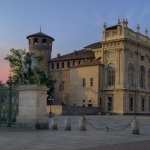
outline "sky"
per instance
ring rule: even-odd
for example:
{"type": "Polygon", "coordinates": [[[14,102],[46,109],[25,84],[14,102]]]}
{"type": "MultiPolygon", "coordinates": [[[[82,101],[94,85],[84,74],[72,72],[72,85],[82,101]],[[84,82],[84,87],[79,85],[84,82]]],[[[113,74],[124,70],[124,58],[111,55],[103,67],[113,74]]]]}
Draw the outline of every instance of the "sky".
{"type": "Polygon", "coordinates": [[[150,0],[0,0],[0,81],[6,81],[8,77],[9,71],[9,67],[8,63],[3,58],[8,54],[10,48],[28,49],[28,46],[26,38],[27,35],[37,32],[39,32],[41,26],[43,32],[55,38],[52,55],[54,57],[59,53],[64,54],[81,48],[90,43],[100,41],[101,37],[102,28],[105,21],[107,25],[114,25],[117,21],[118,17],[123,18],[128,18],[129,24],[131,28],[135,29],[137,24],[140,24],[141,28],[141,32],[144,32],[145,28],[150,29],[150,10],[149,8],[150,4],[150,0]]]}

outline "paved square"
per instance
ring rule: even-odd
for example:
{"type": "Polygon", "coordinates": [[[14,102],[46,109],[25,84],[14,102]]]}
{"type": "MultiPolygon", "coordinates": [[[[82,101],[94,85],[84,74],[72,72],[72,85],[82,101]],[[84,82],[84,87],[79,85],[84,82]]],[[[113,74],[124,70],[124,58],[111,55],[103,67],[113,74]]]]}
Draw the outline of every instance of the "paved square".
{"type": "Polygon", "coordinates": [[[128,128],[124,128],[127,123],[130,122],[133,117],[129,116],[88,116],[87,119],[91,124],[87,125],[88,130],[86,131],[79,131],[78,128],[78,122],[77,122],[80,117],[76,117],[72,117],[72,131],[64,131],[64,121],[66,117],[57,117],[57,118],[59,129],[58,131],[46,130],[34,130],[12,129],[0,129],[0,149],[5,150],[75,150],[84,149],[95,150],[99,149],[100,146],[104,146],[104,148],[106,144],[108,148],[110,144],[111,146],[117,144],[124,143],[122,144],[136,142],[138,143],[142,141],[146,141],[150,139],[150,118],[148,117],[138,117],[139,122],[140,120],[141,130],[141,134],[139,135],[132,135],[131,133],[131,129],[127,127],[128,128]],[[111,128],[110,132],[106,132],[105,128],[103,127],[107,124],[111,128]]]}

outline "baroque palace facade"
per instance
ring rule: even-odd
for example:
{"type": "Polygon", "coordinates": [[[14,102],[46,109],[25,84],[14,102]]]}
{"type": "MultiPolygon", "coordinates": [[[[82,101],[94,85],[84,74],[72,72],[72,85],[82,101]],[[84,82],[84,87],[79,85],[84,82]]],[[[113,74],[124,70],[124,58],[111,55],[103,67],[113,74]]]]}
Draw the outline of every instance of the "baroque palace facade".
{"type": "Polygon", "coordinates": [[[58,54],[56,58],[51,58],[52,44],[54,40],[53,38],[41,32],[31,35],[27,37],[29,41],[29,50],[35,53],[44,57],[42,64],[43,68],[47,69],[48,72],[55,82],[55,86],[54,99],[62,104],[69,106],[94,107],[99,107],[101,112],[106,112],[124,114],[132,114],[136,113],[143,114],[150,114],[150,39],[148,36],[148,32],[146,29],[145,34],[140,33],[140,28],[141,27],[137,26],[137,32],[128,27],[128,23],[127,20],[118,20],[118,23],[116,25],[108,27],[104,24],[102,40],[100,41],[86,46],[82,49],[68,54],[62,55],[58,54]]]}

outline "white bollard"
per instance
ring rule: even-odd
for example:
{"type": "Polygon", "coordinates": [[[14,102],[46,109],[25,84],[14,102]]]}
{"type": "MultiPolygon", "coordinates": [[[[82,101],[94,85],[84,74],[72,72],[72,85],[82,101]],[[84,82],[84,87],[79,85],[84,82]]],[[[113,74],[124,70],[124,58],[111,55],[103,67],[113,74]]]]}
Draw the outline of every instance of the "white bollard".
{"type": "Polygon", "coordinates": [[[56,118],[51,118],[51,129],[54,130],[58,130],[58,127],[56,118]]]}
{"type": "Polygon", "coordinates": [[[87,130],[86,125],[86,120],[85,116],[81,116],[83,117],[79,120],[79,127],[80,131],[86,131],[87,130]]]}
{"type": "Polygon", "coordinates": [[[132,123],[131,121],[132,134],[140,135],[138,134],[140,134],[139,123],[136,118],[134,119],[133,119],[132,123]]]}
{"type": "Polygon", "coordinates": [[[66,118],[65,123],[65,130],[67,131],[71,131],[71,118],[66,118]]]}

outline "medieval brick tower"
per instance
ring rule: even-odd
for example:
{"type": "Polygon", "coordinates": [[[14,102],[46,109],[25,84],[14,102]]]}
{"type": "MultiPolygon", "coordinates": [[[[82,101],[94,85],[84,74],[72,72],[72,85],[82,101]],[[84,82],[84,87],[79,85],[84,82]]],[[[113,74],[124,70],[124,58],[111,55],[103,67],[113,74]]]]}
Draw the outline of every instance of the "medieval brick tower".
{"type": "Polygon", "coordinates": [[[52,44],[54,40],[54,38],[53,38],[48,35],[47,35],[40,31],[40,32],[33,34],[32,34],[28,36],[27,37],[29,44],[29,51],[34,54],[36,55],[34,56],[40,56],[42,58],[41,63],[41,67],[44,71],[48,72],[49,70],[49,62],[51,58],[52,46],[52,44]]]}

